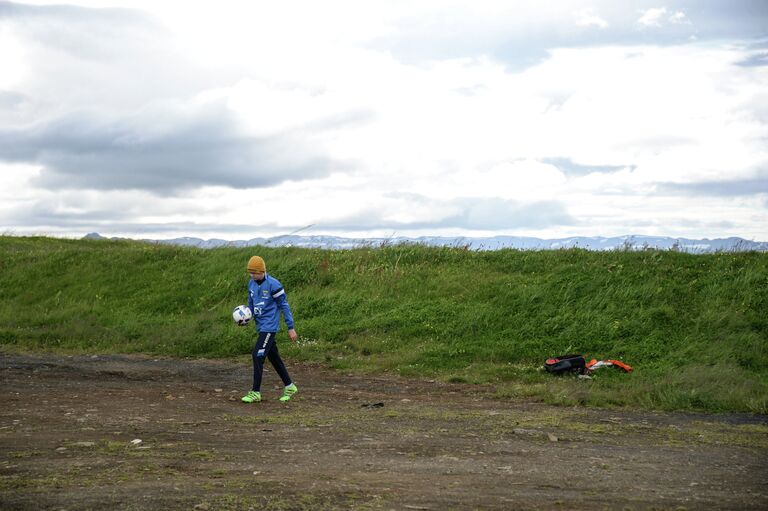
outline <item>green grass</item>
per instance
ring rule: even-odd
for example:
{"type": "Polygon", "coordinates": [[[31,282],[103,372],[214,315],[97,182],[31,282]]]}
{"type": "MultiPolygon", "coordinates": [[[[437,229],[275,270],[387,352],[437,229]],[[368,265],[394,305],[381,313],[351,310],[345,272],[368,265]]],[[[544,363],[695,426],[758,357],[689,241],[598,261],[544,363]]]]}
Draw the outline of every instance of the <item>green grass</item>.
{"type": "Polygon", "coordinates": [[[257,253],[266,258],[268,271],[284,283],[296,318],[300,342],[291,346],[282,332],[281,350],[287,358],[321,362],[346,371],[424,376],[459,382],[496,384],[499,397],[534,399],[552,403],[640,407],[645,409],[768,412],[768,254],[751,252],[697,255],[658,250],[597,252],[575,249],[555,251],[486,251],[401,245],[335,251],[268,247],[197,249],[123,241],[70,240],[0,236],[0,344],[17,349],[77,352],[139,352],[180,356],[228,357],[251,352],[253,328],[237,328],[229,318],[233,306],[247,301],[245,265],[250,256],[257,253]],[[608,368],[599,370],[592,381],[550,377],[539,370],[547,357],[577,351],[590,357],[622,359],[636,369],[630,375],[608,368]]]}

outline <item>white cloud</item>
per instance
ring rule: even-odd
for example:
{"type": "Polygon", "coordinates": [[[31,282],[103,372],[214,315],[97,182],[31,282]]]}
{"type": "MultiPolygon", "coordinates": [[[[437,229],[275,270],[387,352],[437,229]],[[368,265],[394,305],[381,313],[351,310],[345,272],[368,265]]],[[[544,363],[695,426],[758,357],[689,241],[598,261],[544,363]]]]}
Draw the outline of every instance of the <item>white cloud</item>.
{"type": "Polygon", "coordinates": [[[655,8],[650,8],[642,12],[642,16],[638,20],[638,24],[649,27],[656,27],[661,26],[663,18],[668,12],[666,7],[653,7],[655,8]]]}
{"type": "Polygon", "coordinates": [[[669,17],[669,21],[674,24],[691,24],[684,11],[677,11],[669,17]]]}
{"type": "MultiPolygon", "coordinates": [[[[678,10],[671,12],[665,7],[654,7],[641,11],[642,15],[636,22],[643,27],[661,27],[666,23],[674,25],[693,25],[683,10],[678,10]]],[[[695,38],[695,35],[691,35],[690,38],[695,38]]]]}
{"type": "Polygon", "coordinates": [[[588,27],[593,26],[600,28],[605,28],[608,26],[608,22],[604,19],[598,15],[594,13],[593,9],[587,9],[577,13],[576,18],[576,24],[579,26],[584,26],[588,27]]]}
{"type": "Polygon", "coordinates": [[[17,69],[0,95],[0,156],[19,178],[4,177],[0,208],[7,223],[0,228],[78,232],[111,228],[107,235],[147,232],[223,237],[280,234],[312,224],[312,231],[352,235],[509,233],[548,236],[599,234],[747,235],[767,239],[764,192],[748,189],[766,163],[764,90],[768,67],[744,64],[754,53],[737,40],[687,43],[688,29],[679,40],[656,39],[689,19],[674,3],[665,8],[646,3],[639,22],[636,11],[622,14],[614,3],[561,1],[558,9],[539,9],[536,3],[397,2],[368,11],[360,2],[307,3],[298,19],[293,4],[240,2],[188,5],[182,17],[172,2],[144,3],[151,16],[99,11],[78,14],[77,21],[57,20],[55,9],[40,11],[44,25],[4,18],[0,31],[15,42],[17,69]],[[532,62],[518,56],[529,46],[541,52],[532,62]],[[110,19],[114,34],[88,28],[110,19]],[[736,183],[718,197],[710,183],[736,183]],[[667,30],[637,30],[638,23],[646,28],[668,23],[667,30]],[[706,192],[707,207],[696,200],[706,192]]]}
{"type": "Polygon", "coordinates": [[[3,71],[0,74],[0,90],[7,90],[15,88],[22,80],[26,72],[25,59],[25,52],[22,44],[10,28],[0,25],[0,67],[3,71]]]}

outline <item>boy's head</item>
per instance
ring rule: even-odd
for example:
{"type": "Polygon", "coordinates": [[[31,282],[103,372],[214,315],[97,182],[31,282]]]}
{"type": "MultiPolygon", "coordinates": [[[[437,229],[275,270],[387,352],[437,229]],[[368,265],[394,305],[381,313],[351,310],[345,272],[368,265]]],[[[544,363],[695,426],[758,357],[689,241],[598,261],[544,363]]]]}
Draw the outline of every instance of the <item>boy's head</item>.
{"type": "Polygon", "coordinates": [[[247,266],[247,271],[255,278],[262,278],[266,272],[266,268],[264,260],[259,256],[252,256],[249,260],[247,266]]]}

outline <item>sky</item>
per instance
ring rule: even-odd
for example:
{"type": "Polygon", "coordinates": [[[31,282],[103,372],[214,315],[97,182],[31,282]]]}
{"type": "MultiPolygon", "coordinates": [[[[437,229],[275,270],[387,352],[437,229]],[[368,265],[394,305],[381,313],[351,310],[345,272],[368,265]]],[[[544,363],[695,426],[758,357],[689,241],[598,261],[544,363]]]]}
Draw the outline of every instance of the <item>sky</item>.
{"type": "Polygon", "coordinates": [[[768,3],[764,0],[551,0],[473,0],[175,1],[159,0],[62,2],[0,2],[0,234],[80,237],[92,231],[107,236],[164,239],[185,236],[234,240],[292,234],[356,237],[403,236],[533,236],[542,238],[637,235],[706,238],[734,236],[768,242],[768,3]]]}

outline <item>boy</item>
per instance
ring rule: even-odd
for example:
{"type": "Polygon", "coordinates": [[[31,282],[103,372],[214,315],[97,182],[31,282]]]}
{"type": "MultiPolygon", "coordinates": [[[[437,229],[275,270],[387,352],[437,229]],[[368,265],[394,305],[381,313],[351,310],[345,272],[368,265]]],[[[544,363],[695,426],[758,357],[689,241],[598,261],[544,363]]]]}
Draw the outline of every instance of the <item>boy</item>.
{"type": "Polygon", "coordinates": [[[258,332],[258,338],[252,354],[253,364],[253,389],[240,399],[246,403],[261,402],[260,389],[263,369],[264,359],[268,358],[282,380],[285,386],[283,393],[279,400],[284,402],[289,401],[297,391],[297,387],[292,381],[279,354],[278,348],[275,342],[275,335],[279,329],[279,323],[281,310],[291,341],[296,341],[297,337],[292,314],[284,289],[279,281],[266,273],[266,267],[263,258],[254,255],[248,262],[247,270],[251,278],[248,284],[248,306],[253,314],[258,332]]]}

